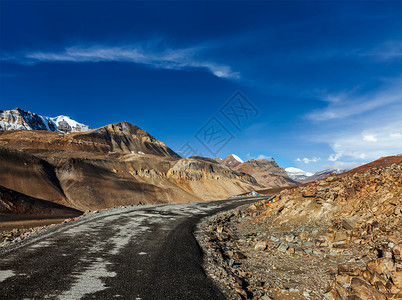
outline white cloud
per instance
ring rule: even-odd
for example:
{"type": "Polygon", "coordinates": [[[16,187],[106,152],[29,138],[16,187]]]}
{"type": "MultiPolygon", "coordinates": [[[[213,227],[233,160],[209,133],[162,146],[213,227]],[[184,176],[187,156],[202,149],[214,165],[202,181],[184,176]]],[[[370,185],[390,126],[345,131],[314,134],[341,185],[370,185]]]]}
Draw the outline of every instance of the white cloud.
{"type": "Polygon", "coordinates": [[[374,160],[384,156],[388,156],[395,155],[401,152],[402,146],[402,134],[395,132],[395,129],[402,128],[402,120],[398,121],[382,125],[383,126],[372,127],[362,132],[353,132],[349,133],[345,132],[340,136],[334,138],[330,145],[336,154],[342,155],[342,157],[348,157],[354,159],[374,160]]]}
{"type": "Polygon", "coordinates": [[[324,109],[314,111],[308,114],[306,117],[312,121],[319,122],[342,119],[358,115],[369,112],[394,103],[402,103],[402,95],[400,87],[402,86],[402,78],[398,78],[398,79],[388,84],[388,86],[381,90],[368,95],[364,95],[354,96],[355,92],[353,89],[349,94],[347,93],[341,93],[337,95],[326,95],[322,97],[322,100],[330,104],[324,109]]]}
{"type": "Polygon", "coordinates": [[[330,161],[334,161],[334,162],[338,160],[338,159],[342,157],[342,153],[333,153],[335,154],[331,154],[328,159],[330,161]]]}
{"type": "Polygon", "coordinates": [[[44,62],[60,63],[65,62],[72,62],[76,63],[87,62],[127,62],[147,65],[153,68],[160,69],[180,70],[199,69],[204,69],[216,76],[221,78],[238,79],[240,74],[231,70],[230,66],[217,63],[209,59],[205,59],[201,58],[202,47],[178,48],[173,48],[161,47],[157,44],[153,43],[143,44],[139,44],[120,46],[96,45],[67,47],[60,51],[35,51],[27,52],[19,56],[6,56],[3,60],[24,64],[36,64],[44,62]]]}
{"type": "Polygon", "coordinates": [[[321,160],[321,158],[313,157],[311,158],[301,158],[303,159],[297,158],[296,160],[297,162],[301,162],[302,161],[306,164],[311,163],[315,163],[321,160]]]}
{"type": "Polygon", "coordinates": [[[372,134],[363,134],[363,141],[372,142],[377,142],[378,140],[376,136],[372,134]]]}

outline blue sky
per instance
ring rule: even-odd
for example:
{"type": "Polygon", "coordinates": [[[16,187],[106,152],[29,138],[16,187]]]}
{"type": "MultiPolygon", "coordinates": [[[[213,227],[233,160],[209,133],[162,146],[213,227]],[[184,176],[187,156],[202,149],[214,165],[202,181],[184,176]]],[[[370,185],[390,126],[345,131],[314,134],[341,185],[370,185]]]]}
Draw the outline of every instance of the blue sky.
{"type": "Polygon", "coordinates": [[[11,109],[17,107],[47,116],[67,115],[94,128],[121,121],[128,121],[146,130],[176,151],[184,151],[186,145],[203,155],[224,157],[234,152],[245,160],[251,158],[274,157],[281,167],[298,167],[308,171],[316,171],[332,166],[339,168],[352,166],[371,161],[381,156],[402,153],[402,1],[222,1],[218,2],[94,1],[1,1],[0,109],[11,109]],[[238,125],[223,108],[240,108],[233,96],[239,91],[251,109],[245,110],[238,125]],[[214,121],[229,138],[213,146],[204,140],[214,121]]]}

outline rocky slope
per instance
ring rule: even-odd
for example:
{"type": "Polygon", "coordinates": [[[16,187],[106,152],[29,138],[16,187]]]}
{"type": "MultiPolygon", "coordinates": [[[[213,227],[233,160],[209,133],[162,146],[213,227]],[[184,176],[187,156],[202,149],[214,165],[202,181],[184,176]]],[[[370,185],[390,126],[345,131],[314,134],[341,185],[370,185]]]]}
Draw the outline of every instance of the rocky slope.
{"type": "Polygon", "coordinates": [[[56,216],[77,216],[83,213],[78,210],[67,207],[56,203],[35,198],[31,197],[25,195],[8,189],[0,185],[0,217],[9,214],[37,215],[56,216]]]}
{"type": "Polygon", "coordinates": [[[198,237],[206,255],[206,267],[209,274],[226,293],[229,298],[238,299],[250,298],[267,299],[402,299],[402,157],[387,157],[345,173],[283,191],[270,201],[262,201],[241,209],[206,220],[200,229],[204,232],[198,237]]]}
{"type": "Polygon", "coordinates": [[[260,188],[253,177],[236,172],[211,160],[198,157],[183,159],[163,143],[140,128],[125,121],[85,132],[65,134],[43,130],[33,131],[0,131],[0,185],[27,196],[83,211],[141,203],[160,203],[208,200],[226,198],[232,195],[250,191],[260,188]]]}
{"type": "Polygon", "coordinates": [[[31,112],[17,108],[12,110],[0,110],[0,130],[45,130],[61,132],[67,133],[70,132],[83,132],[89,130],[89,126],[79,123],[73,120],[67,116],[60,116],[53,118],[41,116],[31,112]]]}
{"type": "Polygon", "coordinates": [[[181,158],[162,142],[157,140],[147,132],[136,126],[125,122],[120,123],[107,125],[101,128],[81,133],[77,133],[63,134],[55,132],[44,131],[0,131],[0,147],[2,148],[23,150],[32,153],[59,151],[78,152],[86,152],[90,154],[125,153],[150,154],[175,158],[181,158]]]}
{"type": "Polygon", "coordinates": [[[237,166],[233,169],[238,172],[243,172],[249,174],[255,178],[258,183],[267,188],[282,187],[296,184],[296,182],[288,177],[286,171],[278,166],[274,159],[266,160],[268,159],[261,160],[257,160],[251,159],[237,166]]]}
{"type": "Polygon", "coordinates": [[[273,158],[257,160],[253,159],[246,161],[241,160],[237,155],[232,154],[223,159],[219,158],[215,159],[217,162],[228,167],[237,172],[244,173],[248,174],[254,177],[261,186],[267,188],[272,188],[288,186],[297,184],[296,181],[292,180],[284,169],[279,167],[273,158]]]}

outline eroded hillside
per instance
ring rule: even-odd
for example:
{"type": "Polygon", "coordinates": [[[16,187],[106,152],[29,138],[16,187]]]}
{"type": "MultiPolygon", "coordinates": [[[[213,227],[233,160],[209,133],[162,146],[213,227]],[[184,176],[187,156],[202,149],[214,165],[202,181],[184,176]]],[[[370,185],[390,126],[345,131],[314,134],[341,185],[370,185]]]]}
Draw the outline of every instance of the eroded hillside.
{"type": "Polygon", "coordinates": [[[33,198],[48,201],[83,211],[107,208],[122,205],[129,205],[141,203],[159,203],[182,202],[218,199],[260,188],[253,177],[236,172],[211,160],[198,157],[183,159],[167,146],[137,126],[122,122],[85,132],[63,134],[44,130],[38,131],[0,131],[0,184],[9,189],[33,198]]]}

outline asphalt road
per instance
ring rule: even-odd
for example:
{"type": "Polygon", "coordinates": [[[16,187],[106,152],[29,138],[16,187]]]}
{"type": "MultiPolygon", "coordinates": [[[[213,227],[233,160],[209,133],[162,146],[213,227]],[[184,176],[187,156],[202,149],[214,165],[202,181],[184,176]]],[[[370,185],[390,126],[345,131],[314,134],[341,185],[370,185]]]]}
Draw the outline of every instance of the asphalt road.
{"type": "Polygon", "coordinates": [[[0,299],[204,299],[223,299],[224,297],[206,276],[202,268],[202,253],[193,235],[194,227],[201,218],[257,200],[262,198],[178,204],[118,208],[83,217],[82,219],[56,227],[56,230],[36,239],[28,240],[13,250],[0,254],[0,299]]]}

